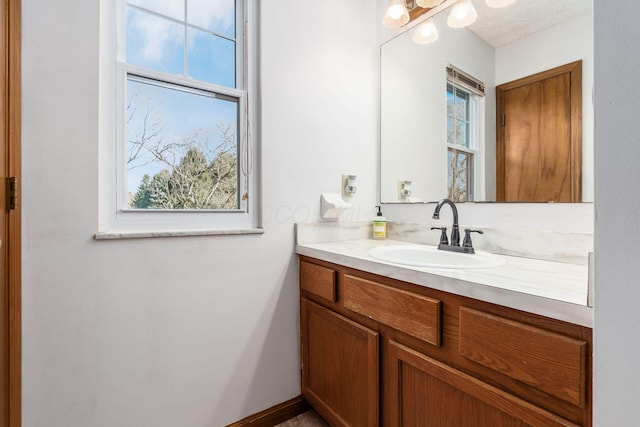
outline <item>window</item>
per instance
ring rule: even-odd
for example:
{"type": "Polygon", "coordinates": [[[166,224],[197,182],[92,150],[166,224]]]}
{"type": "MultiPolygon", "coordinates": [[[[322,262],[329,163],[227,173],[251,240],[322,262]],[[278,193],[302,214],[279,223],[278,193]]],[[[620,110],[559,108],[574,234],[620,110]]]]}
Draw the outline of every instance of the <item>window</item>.
{"type": "Polygon", "coordinates": [[[481,129],[481,119],[484,115],[484,83],[451,65],[447,65],[447,182],[448,198],[456,202],[472,201],[484,196],[478,177],[482,176],[483,140],[481,129]]]}
{"type": "Polygon", "coordinates": [[[447,156],[447,176],[448,198],[456,202],[474,201],[474,176],[476,147],[475,122],[475,114],[474,95],[453,84],[447,83],[447,145],[448,149],[447,156]]]}
{"type": "Polygon", "coordinates": [[[124,55],[120,62],[126,77],[125,97],[120,101],[126,103],[125,141],[126,157],[123,209],[239,209],[241,204],[240,192],[241,176],[238,169],[240,155],[238,138],[241,132],[240,109],[243,93],[238,87],[242,79],[241,65],[242,37],[238,41],[235,0],[177,0],[159,2],[155,0],[128,0],[126,4],[124,55]]]}
{"type": "Polygon", "coordinates": [[[246,229],[256,228],[257,217],[253,191],[256,183],[252,168],[251,110],[248,94],[253,86],[248,74],[250,32],[246,23],[247,7],[244,0],[120,0],[113,22],[117,27],[115,93],[115,147],[107,192],[114,196],[107,196],[108,214],[103,228],[119,230],[246,229]]]}

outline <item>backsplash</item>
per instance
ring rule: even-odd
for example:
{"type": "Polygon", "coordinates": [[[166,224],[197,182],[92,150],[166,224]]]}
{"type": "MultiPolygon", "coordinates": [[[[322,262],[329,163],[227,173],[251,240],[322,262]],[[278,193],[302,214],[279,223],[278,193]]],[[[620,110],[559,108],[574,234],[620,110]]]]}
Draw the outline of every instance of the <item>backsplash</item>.
{"type": "MultiPolygon", "coordinates": [[[[473,245],[477,250],[506,255],[538,259],[565,263],[586,265],[588,261],[588,254],[593,251],[593,235],[589,233],[546,231],[535,231],[519,229],[495,228],[482,227],[483,235],[473,235],[473,245]]],[[[371,239],[371,222],[307,223],[296,223],[296,244],[316,243],[347,240],[371,239]]],[[[393,240],[432,245],[437,245],[439,240],[439,231],[429,229],[433,224],[405,222],[388,222],[387,238],[393,240]]]]}
{"type": "MultiPolygon", "coordinates": [[[[588,260],[588,253],[593,251],[593,235],[585,233],[570,233],[551,231],[534,231],[518,229],[492,228],[482,227],[483,235],[473,234],[473,245],[475,249],[488,252],[506,255],[539,259],[558,262],[587,265],[588,260]]],[[[388,226],[388,239],[431,245],[438,245],[440,232],[436,230],[430,230],[430,225],[419,223],[399,223],[391,222],[388,226]]],[[[460,229],[461,235],[464,229],[460,229]]]]}
{"type": "Polygon", "coordinates": [[[368,221],[361,221],[357,222],[333,222],[311,223],[295,223],[296,244],[320,243],[349,240],[366,239],[372,238],[372,224],[368,221]]]}

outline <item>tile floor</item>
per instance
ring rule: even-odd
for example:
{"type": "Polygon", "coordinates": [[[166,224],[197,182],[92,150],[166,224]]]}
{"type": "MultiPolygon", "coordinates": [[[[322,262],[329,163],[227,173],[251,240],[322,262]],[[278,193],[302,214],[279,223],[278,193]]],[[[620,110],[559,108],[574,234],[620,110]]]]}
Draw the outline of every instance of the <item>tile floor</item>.
{"type": "Polygon", "coordinates": [[[302,414],[274,427],[330,427],[330,425],[323,420],[315,411],[311,410],[302,414]]]}

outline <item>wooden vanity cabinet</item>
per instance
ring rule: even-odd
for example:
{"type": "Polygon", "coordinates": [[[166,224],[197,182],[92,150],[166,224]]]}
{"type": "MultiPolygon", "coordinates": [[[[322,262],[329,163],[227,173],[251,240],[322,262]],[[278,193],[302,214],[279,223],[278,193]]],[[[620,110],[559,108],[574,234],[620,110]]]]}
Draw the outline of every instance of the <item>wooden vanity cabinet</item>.
{"type": "Polygon", "coordinates": [[[302,394],[333,426],[472,426],[476,427],[547,426],[591,426],[591,329],[496,305],[300,256],[301,313],[302,394]]]}
{"type": "MultiPolygon", "coordinates": [[[[308,402],[334,426],[379,426],[379,334],[374,331],[306,298],[301,298],[302,392],[308,402]]],[[[301,264],[301,282],[306,289],[318,298],[328,303],[334,299],[335,281],[335,271],[311,264],[301,264]]]]}

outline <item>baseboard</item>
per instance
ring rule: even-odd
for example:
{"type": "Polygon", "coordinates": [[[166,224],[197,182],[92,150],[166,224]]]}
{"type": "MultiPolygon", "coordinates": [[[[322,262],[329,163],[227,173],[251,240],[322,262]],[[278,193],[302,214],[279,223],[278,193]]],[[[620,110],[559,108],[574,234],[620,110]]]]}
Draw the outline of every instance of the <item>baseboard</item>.
{"type": "Polygon", "coordinates": [[[252,415],[234,423],[228,425],[227,427],[272,427],[305,412],[311,408],[302,395],[292,399],[274,406],[252,415]]]}

